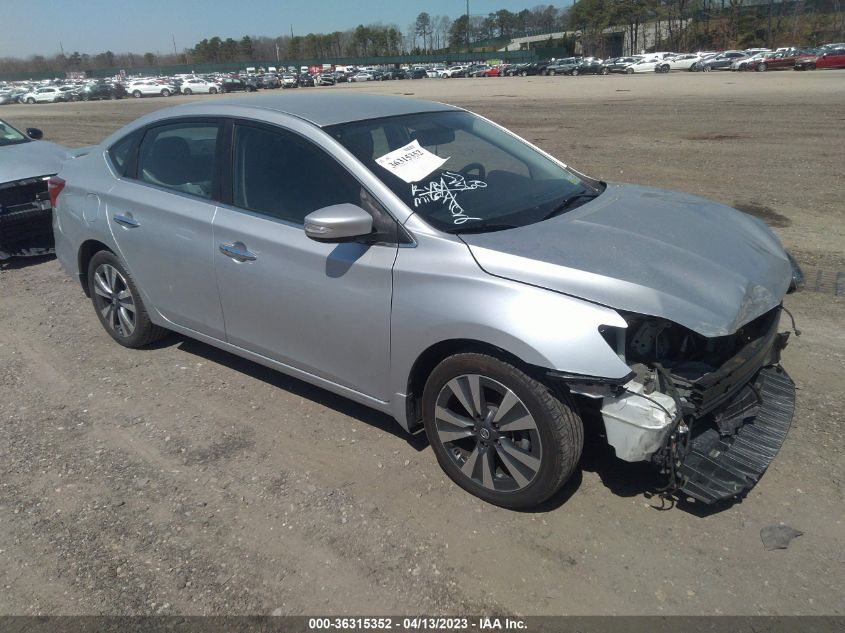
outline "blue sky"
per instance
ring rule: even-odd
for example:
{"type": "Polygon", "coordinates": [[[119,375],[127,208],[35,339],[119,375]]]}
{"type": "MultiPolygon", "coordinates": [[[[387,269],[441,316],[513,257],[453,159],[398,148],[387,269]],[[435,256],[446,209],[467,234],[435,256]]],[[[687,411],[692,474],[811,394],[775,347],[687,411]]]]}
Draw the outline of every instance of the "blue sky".
{"type": "MultiPolygon", "coordinates": [[[[66,54],[76,51],[93,54],[107,50],[115,52],[173,52],[172,33],[179,51],[206,37],[215,36],[239,38],[245,34],[274,36],[289,33],[292,25],[295,34],[344,30],[362,23],[396,23],[403,32],[421,10],[434,15],[446,15],[453,19],[466,11],[466,0],[430,0],[420,3],[397,0],[358,0],[353,2],[333,0],[245,0],[241,1],[211,0],[0,0],[0,21],[2,25],[0,56],[24,57],[35,54],[52,55],[59,52],[60,41],[66,54]]],[[[503,0],[470,0],[470,13],[485,15],[500,8],[516,11],[542,4],[569,5],[569,1],[503,0]]]]}

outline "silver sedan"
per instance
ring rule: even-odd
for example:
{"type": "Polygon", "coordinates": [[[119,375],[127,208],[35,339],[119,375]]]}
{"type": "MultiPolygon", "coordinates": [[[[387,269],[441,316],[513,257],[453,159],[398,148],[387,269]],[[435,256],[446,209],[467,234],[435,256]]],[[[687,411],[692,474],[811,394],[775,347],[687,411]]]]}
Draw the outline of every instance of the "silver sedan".
{"type": "Polygon", "coordinates": [[[576,171],[495,123],[454,106],[395,97],[313,94],[264,96],[184,105],[158,111],[124,127],[87,154],[69,162],[51,182],[57,254],[64,268],[79,280],[106,332],[121,345],[140,348],[172,330],[276,369],[389,414],[410,433],[423,426],[440,465],[458,485],[489,502],[512,508],[533,507],[554,495],[578,467],[586,424],[594,426],[624,461],[652,461],[666,477],[668,492],[709,502],[744,494],[760,477],[788,433],[795,391],[778,358],[787,336],[778,332],[782,298],[798,274],[776,237],[760,221],[707,199],[658,189],[601,182],[576,171]]]}

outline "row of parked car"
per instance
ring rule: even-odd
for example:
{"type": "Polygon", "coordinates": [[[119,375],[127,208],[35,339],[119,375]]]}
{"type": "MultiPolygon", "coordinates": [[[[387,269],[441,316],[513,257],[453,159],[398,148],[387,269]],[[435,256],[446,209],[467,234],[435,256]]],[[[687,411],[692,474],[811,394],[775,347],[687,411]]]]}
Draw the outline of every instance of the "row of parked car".
{"type": "Polygon", "coordinates": [[[574,57],[481,69],[471,68],[443,75],[447,77],[466,76],[522,76],[541,75],[546,76],[595,74],[606,75],[618,73],[630,74],[641,73],[667,73],[673,71],[710,72],[715,70],[758,71],[792,68],[796,70],[808,70],[845,68],[845,43],[835,43],[816,48],[785,48],[774,51],[764,49],[732,50],[717,52],[704,52],[690,53],[662,52],[602,59],[591,57],[574,57]]]}
{"type": "Polygon", "coordinates": [[[242,75],[238,74],[184,75],[172,77],[153,77],[128,79],[106,79],[83,81],[61,81],[37,83],[21,83],[13,85],[0,85],[0,105],[12,103],[24,103],[28,104],[85,101],[134,97],[209,94],[237,92],[254,92],[260,89],[294,88],[337,85],[337,83],[427,78],[428,74],[425,68],[397,69],[393,68],[369,69],[329,70],[320,73],[288,72],[242,75]]]}

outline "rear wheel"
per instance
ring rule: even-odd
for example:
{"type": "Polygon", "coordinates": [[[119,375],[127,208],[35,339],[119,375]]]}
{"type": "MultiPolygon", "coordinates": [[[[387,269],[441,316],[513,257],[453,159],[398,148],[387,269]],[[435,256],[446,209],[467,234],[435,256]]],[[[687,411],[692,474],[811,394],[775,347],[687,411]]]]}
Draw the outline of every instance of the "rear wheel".
{"type": "Polygon", "coordinates": [[[580,73],[580,71],[576,68],[577,69],[573,69],[571,74],[573,75],[571,76],[578,76],[580,73]]]}
{"type": "Polygon", "coordinates": [[[142,347],[164,336],[167,331],[151,322],[132,278],[120,260],[110,251],[100,251],[94,255],[89,264],[87,276],[90,296],[101,324],[110,336],[121,345],[131,348],[142,347]]]}
{"type": "Polygon", "coordinates": [[[135,90],[132,94],[134,98],[139,98],[143,95],[142,94],[139,90],[135,90]]]}
{"type": "Polygon", "coordinates": [[[192,94],[192,90],[189,88],[187,88],[183,90],[183,94],[189,96],[192,94]]]}
{"type": "Polygon", "coordinates": [[[525,71],[523,71],[520,73],[522,77],[525,77],[529,74],[525,71]]]}
{"type": "Polygon", "coordinates": [[[605,67],[606,68],[602,68],[601,71],[600,71],[602,75],[608,75],[609,73],[609,69],[605,67]]]}
{"type": "Polygon", "coordinates": [[[627,73],[625,74],[634,74],[634,69],[632,68],[627,68],[625,72],[627,73]]]}
{"type": "Polygon", "coordinates": [[[169,97],[171,94],[170,90],[166,89],[164,89],[161,91],[161,95],[164,97],[169,97]]]}
{"type": "Polygon", "coordinates": [[[32,105],[30,104],[35,104],[35,99],[31,97],[27,99],[26,98],[26,103],[32,105]]]}
{"type": "Polygon", "coordinates": [[[764,72],[767,70],[767,66],[765,63],[761,63],[757,65],[756,70],[758,72],[764,72]]]}
{"type": "Polygon", "coordinates": [[[583,425],[573,405],[566,396],[556,394],[517,367],[489,355],[463,352],[447,358],[436,367],[427,381],[423,395],[423,416],[427,435],[440,465],[452,480],[467,491],[491,503],[510,508],[527,508],[535,506],[552,496],[572,474],[580,457],[583,444],[583,425]]]}
{"type": "Polygon", "coordinates": [[[213,87],[209,89],[209,94],[217,94],[218,90],[215,88],[213,87]]]}

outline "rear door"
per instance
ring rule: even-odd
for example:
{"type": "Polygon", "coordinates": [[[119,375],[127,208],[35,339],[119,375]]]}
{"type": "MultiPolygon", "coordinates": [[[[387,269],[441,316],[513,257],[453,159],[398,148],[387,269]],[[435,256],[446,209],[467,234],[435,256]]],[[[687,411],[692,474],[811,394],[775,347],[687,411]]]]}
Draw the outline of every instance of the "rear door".
{"type": "Polygon", "coordinates": [[[215,119],[185,119],[151,127],[144,131],[126,167],[127,177],[118,178],[115,186],[103,197],[111,231],[122,257],[136,281],[149,308],[158,310],[161,315],[176,324],[219,339],[224,339],[223,321],[214,272],[212,223],[219,195],[219,180],[215,154],[223,125],[215,119]]]}
{"type": "Polygon", "coordinates": [[[392,243],[376,244],[351,243],[337,244],[318,243],[305,236],[303,225],[306,214],[332,204],[353,203],[371,212],[376,223],[396,224],[379,204],[335,158],[302,136],[278,127],[244,123],[233,126],[230,192],[225,197],[231,204],[222,204],[214,220],[215,264],[228,342],[381,400],[389,400],[390,309],[392,294],[392,269],[398,246],[392,243]]]}

